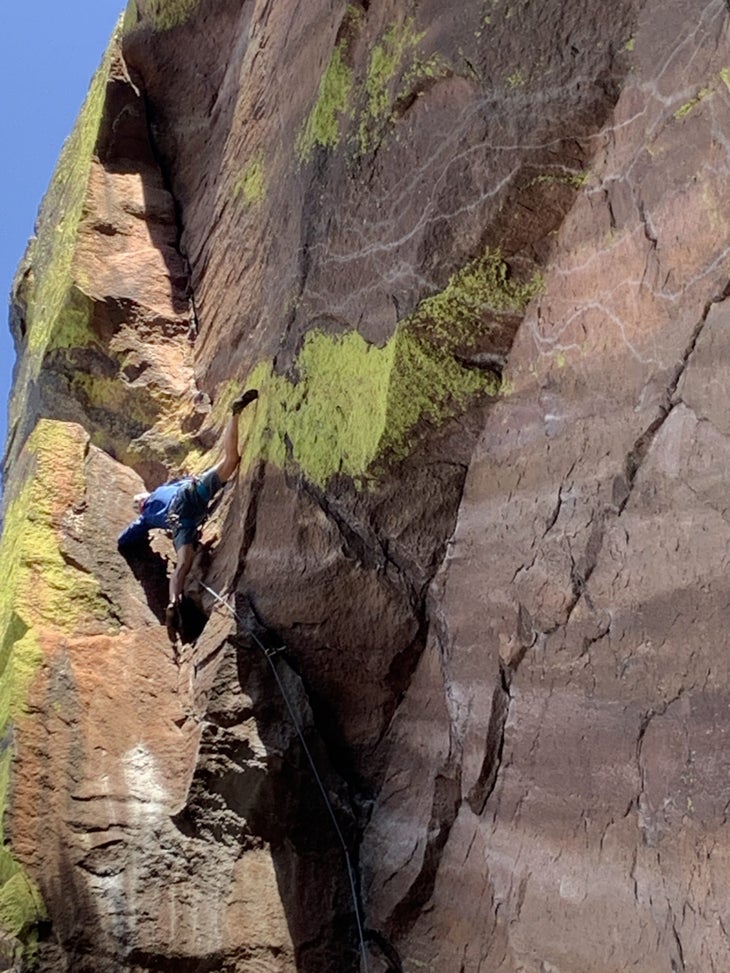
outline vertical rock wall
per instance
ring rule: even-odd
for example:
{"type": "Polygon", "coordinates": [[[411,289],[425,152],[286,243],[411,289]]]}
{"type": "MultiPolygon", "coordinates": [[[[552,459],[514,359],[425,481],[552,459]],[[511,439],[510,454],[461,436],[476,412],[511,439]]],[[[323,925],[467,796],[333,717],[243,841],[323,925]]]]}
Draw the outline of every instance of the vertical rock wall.
{"type": "Polygon", "coordinates": [[[372,903],[405,936],[410,957],[431,969],[720,970],[729,963],[721,878],[727,863],[727,667],[722,620],[727,602],[727,526],[721,485],[725,463],[722,321],[726,320],[728,225],[723,212],[728,117],[727,12],[723,7],[663,7],[672,31],[660,29],[650,6],[645,9],[632,46],[633,63],[587,185],[559,232],[542,293],[529,310],[510,354],[511,393],[491,409],[469,467],[456,528],[431,593],[439,612],[417,675],[391,729],[389,786],[377,808],[366,841],[372,903]],[[404,842],[399,824],[419,808],[424,829],[404,842]],[[407,784],[428,774],[432,782],[424,797],[407,784]],[[404,741],[420,742],[416,762],[404,741]]]}
{"type": "Polygon", "coordinates": [[[509,971],[722,970],[728,963],[722,878],[727,857],[727,676],[722,649],[726,583],[724,345],[728,234],[724,212],[730,93],[727,7],[722,3],[587,2],[373,3],[132,0],[60,162],[14,290],[11,321],[19,353],[8,446],[2,559],[11,579],[2,610],[5,832],[0,901],[8,962],[49,971],[357,971],[509,971]],[[205,528],[188,593],[209,619],[196,642],[172,648],[162,627],[171,545],[159,537],[146,557],[126,565],[114,548],[136,490],[211,464],[231,399],[246,384],[261,388],[259,404],[240,421],[246,445],[239,475],[205,528]],[[306,741],[350,853],[366,942],[359,943],[346,861],[300,741],[306,741]]]}

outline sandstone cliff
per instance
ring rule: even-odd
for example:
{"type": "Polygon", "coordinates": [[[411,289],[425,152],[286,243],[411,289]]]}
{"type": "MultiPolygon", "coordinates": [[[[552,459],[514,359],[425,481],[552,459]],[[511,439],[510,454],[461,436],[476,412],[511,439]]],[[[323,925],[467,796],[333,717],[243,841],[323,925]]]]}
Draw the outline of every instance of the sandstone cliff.
{"type": "Polygon", "coordinates": [[[413,1],[131,0],[60,160],[12,294],[11,323],[18,354],[6,450],[2,558],[0,951],[6,968],[77,972],[276,973],[555,973],[704,972],[730,970],[728,613],[730,536],[724,475],[730,461],[730,256],[728,166],[730,139],[730,12],[723,0],[533,0],[413,1]],[[188,592],[202,615],[195,638],[173,649],[163,624],[171,544],[161,536],[146,557],[127,565],[115,548],[136,491],[212,463],[231,399],[246,385],[261,389],[260,402],[240,420],[246,445],[239,475],[206,525],[188,592]],[[345,857],[275,675],[281,681],[350,853],[365,945],[361,945],[345,857]]]}

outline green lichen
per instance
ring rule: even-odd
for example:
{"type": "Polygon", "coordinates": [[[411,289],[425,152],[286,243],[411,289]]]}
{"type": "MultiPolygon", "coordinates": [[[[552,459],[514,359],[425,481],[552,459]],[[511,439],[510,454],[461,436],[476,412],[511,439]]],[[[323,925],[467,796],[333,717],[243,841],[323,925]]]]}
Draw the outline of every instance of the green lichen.
{"type": "Polygon", "coordinates": [[[168,30],[186,22],[192,15],[199,4],[199,0],[147,0],[144,10],[146,16],[150,18],[158,31],[168,30]]]}
{"type": "MultiPolygon", "coordinates": [[[[95,618],[105,626],[109,620],[109,609],[94,578],[69,566],[58,545],[60,519],[67,510],[58,493],[70,501],[83,496],[83,462],[86,443],[83,435],[60,422],[41,419],[25,446],[21,460],[26,469],[25,481],[14,496],[6,499],[0,548],[3,583],[0,600],[0,739],[6,736],[9,725],[24,713],[29,688],[43,657],[38,632],[54,633],[55,638],[73,635],[81,621],[95,618]]],[[[0,844],[0,927],[5,934],[21,939],[27,950],[33,950],[36,924],[45,915],[40,894],[15,860],[3,834],[0,844]]],[[[2,818],[9,799],[9,764],[4,753],[0,766],[0,836],[2,818]]]]}
{"type": "Polygon", "coordinates": [[[0,888],[0,926],[6,933],[24,944],[26,961],[29,953],[34,953],[37,945],[37,923],[45,917],[45,909],[42,898],[36,885],[29,880],[22,868],[18,865],[18,869],[0,888]]]}
{"type": "Polygon", "coordinates": [[[394,347],[392,342],[382,349],[369,345],[356,332],[334,337],[315,332],[308,335],[297,361],[298,382],[292,386],[284,377],[274,379],[274,433],[269,443],[269,456],[283,466],[291,442],[292,457],[314,482],[324,485],[331,475],[341,472],[354,477],[364,472],[375,456],[385,423],[388,384],[392,370],[394,347]]]}
{"type": "Polygon", "coordinates": [[[90,422],[97,426],[91,438],[96,447],[113,454],[124,464],[133,465],[143,456],[152,455],[172,468],[180,463],[190,447],[189,436],[180,436],[180,422],[189,407],[187,402],[171,391],[154,385],[137,387],[127,385],[117,378],[94,374],[75,366],[71,356],[67,367],[69,391],[73,399],[80,403],[90,422]]]}
{"type": "Polygon", "coordinates": [[[30,880],[20,864],[13,856],[6,838],[4,824],[10,790],[10,776],[12,760],[11,749],[6,749],[0,756],[0,929],[7,945],[8,938],[16,941],[14,961],[28,970],[33,967],[38,943],[38,923],[48,916],[38,887],[30,880]]]}
{"type": "Polygon", "coordinates": [[[129,0],[122,16],[121,30],[123,35],[135,27],[138,21],[138,17],[137,4],[136,0],[129,0]]]}
{"type": "Polygon", "coordinates": [[[247,385],[259,387],[262,401],[250,426],[244,457],[247,466],[262,457],[282,467],[291,459],[309,479],[323,487],[334,474],[342,473],[365,485],[374,478],[383,461],[398,461],[413,451],[423,432],[462,412],[475,396],[498,393],[498,382],[487,374],[462,366],[454,355],[456,349],[472,343],[490,327],[487,320],[494,313],[522,311],[541,286],[539,276],[522,283],[510,279],[508,269],[498,252],[490,250],[454,274],[442,292],[422,302],[397,328],[391,339],[382,348],[367,343],[356,331],[334,336],[310,331],[296,360],[296,382],[276,374],[263,362],[250,374],[247,385]]]}
{"type": "Polygon", "coordinates": [[[437,424],[462,410],[467,400],[477,393],[496,390],[494,382],[478,372],[464,369],[455,361],[401,326],[383,349],[369,344],[356,332],[335,336],[314,332],[308,335],[297,361],[298,381],[292,384],[284,377],[259,369],[255,379],[261,389],[265,410],[256,417],[246,448],[247,463],[261,455],[282,468],[290,457],[312,481],[323,487],[334,474],[341,473],[363,483],[371,477],[373,463],[383,456],[398,459],[408,454],[415,444],[414,428],[423,418],[437,424]]]}
{"type": "Polygon", "coordinates": [[[449,280],[443,291],[423,301],[409,319],[411,327],[420,330],[425,326],[430,334],[451,352],[460,345],[468,345],[479,331],[480,325],[489,314],[518,313],[523,311],[529,302],[542,288],[542,278],[538,274],[526,282],[512,278],[499,250],[487,248],[484,254],[456,272],[449,280]]]}
{"type": "MultiPolygon", "coordinates": [[[[0,647],[0,672],[4,672],[9,658],[18,644],[31,644],[34,630],[52,628],[67,635],[73,633],[80,619],[96,618],[104,622],[108,621],[109,604],[101,597],[98,583],[91,575],[73,570],[62,556],[58,544],[59,514],[57,510],[59,483],[69,498],[78,499],[84,495],[83,468],[86,437],[72,433],[64,423],[41,419],[24,447],[24,462],[33,462],[33,470],[17,495],[8,500],[4,512],[0,557],[5,581],[0,599],[0,629],[4,634],[0,647]]],[[[34,671],[35,655],[27,667],[21,654],[16,654],[15,662],[21,673],[34,671]]],[[[12,709],[7,713],[0,708],[0,734],[6,718],[16,715],[12,709]]],[[[22,700],[23,693],[11,696],[17,701],[22,700]]]]}
{"type": "Polygon", "coordinates": [[[690,114],[699,104],[714,94],[719,84],[722,83],[729,92],[730,90],[730,72],[728,68],[724,68],[719,71],[718,77],[713,77],[708,85],[699,90],[695,96],[684,104],[674,112],[674,118],[679,120],[684,118],[690,114]]]}
{"type": "Polygon", "coordinates": [[[135,396],[130,394],[125,385],[116,378],[94,375],[89,372],[75,371],[71,377],[71,383],[75,398],[89,411],[100,408],[125,418],[125,425],[132,419],[137,418],[143,426],[148,427],[153,424],[157,410],[146,409],[149,399],[145,394],[135,396]]]}
{"type": "Polygon", "coordinates": [[[674,112],[674,119],[681,119],[690,114],[693,109],[709,96],[713,93],[711,87],[705,87],[700,90],[691,100],[687,102],[674,112]]]}
{"type": "Polygon", "coordinates": [[[444,58],[437,54],[425,57],[417,50],[426,32],[416,33],[412,17],[402,23],[391,25],[371,51],[366,75],[362,84],[358,109],[354,93],[354,75],[346,61],[349,39],[361,26],[363,15],[359,8],[349,8],[343,26],[347,36],[339,42],[320,81],[316,102],[298,134],[295,145],[295,154],[300,165],[309,162],[317,148],[334,149],[340,144],[343,120],[357,116],[356,132],[352,143],[361,156],[371,150],[381,139],[387,127],[394,119],[394,111],[399,104],[411,99],[427,81],[446,76],[452,71],[444,58]]]}
{"type": "Polygon", "coordinates": [[[415,445],[413,433],[423,420],[434,426],[440,426],[449,418],[463,412],[469,400],[480,394],[497,394],[499,385],[494,377],[463,367],[443,348],[411,332],[407,326],[397,331],[393,370],[389,389],[385,427],[377,454],[402,459],[410,453],[415,445]]]}
{"type": "Polygon", "coordinates": [[[317,147],[331,149],[336,147],[340,138],[340,120],[347,111],[353,82],[351,69],[345,62],[346,42],[342,41],[336,46],[326,70],[320,81],[316,103],[300,131],[296,141],[295,151],[299,163],[303,164],[309,161],[317,147]]]}
{"type": "Polygon", "coordinates": [[[624,50],[628,52],[633,52],[635,48],[635,37],[630,37],[626,42],[624,46],[624,50]]]}
{"type": "Polygon", "coordinates": [[[518,69],[507,78],[507,83],[510,88],[513,89],[524,87],[526,83],[525,77],[521,70],[518,69]]]}
{"type": "Polygon", "coordinates": [[[424,83],[446,77],[452,73],[451,65],[439,54],[435,54],[424,60],[419,55],[415,55],[411,66],[404,76],[395,100],[396,104],[408,101],[424,87],[424,83]]]}
{"type": "Polygon", "coordinates": [[[134,431],[135,437],[154,427],[163,433],[168,425],[170,430],[179,430],[179,418],[184,406],[175,393],[157,388],[131,388],[115,377],[98,376],[86,371],[74,370],[69,380],[74,396],[92,416],[97,410],[118,417],[126,431],[134,431]]]}
{"type": "Polygon", "coordinates": [[[385,33],[380,43],[373,48],[370,57],[364,86],[365,94],[365,106],[360,117],[357,140],[360,153],[364,154],[376,145],[382,136],[383,131],[391,119],[391,108],[395,98],[393,83],[399,74],[413,72],[418,57],[417,49],[426,33],[415,33],[413,18],[409,18],[401,24],[394,24],[385,33]]]}
{"type": "Polygon", "coordinates": [[[396,73],[400,69],[407,54],[417,48],[425,33],[418,34],[414,33],[414,20],[410,18],[401,25],[392,25],[385,34],[380,44],[376,45],[371,54],[365,86],[367,98],[367,113],[372,121],[378,122],[387,116],[390,108],[389,86],[396,73]]]}
{"type": "Polygon", "coordinates": [[[29,256],[33,269],[33,280],[29,294],[27,319],[28,351],[40,368],[40,354],[50,348],[87,344],[90,338],[88,327],[89,303],[73,285],[73,261],[79,226],[83,213],[89,174],[103,110],[111,54],[107,52],[104,61],[92,80],[89,92],[72,133],[65,143],[49,187],[39,212],[37,237],[30,243],[29,256]]]}
{"type": "MultiPolygon", "coordinates": [[[[231,379],[218,388],[212,410],[211,416],[212,424],[222,429],[230,414],[232,403],[244,390],[244,384],[238,379],[231,379]]],[[[256,388],[256,386],[249,382],[246,387],[256,388]]]]}
{"type": "Polygon", "coordinates": [[[266,196],[266,184],[264,168],[264,159],[263,150],[259,150],[251,159],[241,172],[233,187],[233,198],[241,201],[247,206],[252,206],[260,204],[266,196]]]}
{"type": "Polygon", "coordinates": [[[591,173],[587,170],[562,170],[554,172],[541,174],[533,179],[527,186],[540,185],[566,185],[578,189],[583,188],[587,183],[591,173]]]}

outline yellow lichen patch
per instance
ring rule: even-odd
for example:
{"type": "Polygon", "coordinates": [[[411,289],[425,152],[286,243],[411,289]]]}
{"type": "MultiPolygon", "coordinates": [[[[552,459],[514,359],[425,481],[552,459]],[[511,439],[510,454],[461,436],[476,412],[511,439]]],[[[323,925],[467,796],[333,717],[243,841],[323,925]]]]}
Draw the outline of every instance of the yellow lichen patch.
{"type": "MultiPolygon", "coordinates": [[[[300,130],[296,139],[295,154],[300,165],[309,162],[316,148],[333,149],[340,143],[343,120],[357,116],[356,131],[351,143],[361,155],[374,148],[394,119],[399,104],[410,101],[428,81],[447,76],[452,70],[441,55],[433,54],[427,57],[420,52],[419,46],[426,34],[415,32],[415,22],[412,17],[390,26],[371,50],[366,74],[359,93],[356,97],[353,72],[347,63],[348,38],[341,40],[335,48],[319,85],[316,102],[300,130]]],[[[361,26],[362,12],[355,8],[348,8],[349,36],[361,26]]]]}
{"type": "Polygon", "coordinates": [[[561,169],[539,175],[528,183],[528,188],[535,185],[565,185],[577,189],[583,188],[587,183],[590,177],[590,172],[587,170],[579,170],[561,169]]]}
{"type": "Polygon", "coordinates": [[[438,423],[461,410],[471,395],[496,390],[494,380],[462,366],[401,326],[383,348],[368,344],[357,332],[334,336],[311,331],[297,360],[298,380],[293,383],[260,365],[256,370],[263,406],[254,420],[244,456],[246,465],[262,456],[283,468],[288,458],[294,461],[310,480],[323,487],[334,474],[342,473],[364,483],[371,477],[373,464],[381,457],[402,458],[414,449],[413,429],[423,417],[438,423]]]}
{"type": "Polygon", "coordinates": [[[101,409],[124,417],[129,424],[136,423],[142,428],[149,429],[156,425],[161,432],[169,431],[178,435],[181,415],[186,411],[187,403],[172,391],[154,386],[140,389],[133,388],[121,382],[118,378],[94,375],[89,372],[77,371],[72,374],[71,384],[76,396],[88,410],[101,409]]]}
{"type": "Polygon", "coordinates": [[[411,316],[403,321],[383,348],[369,344],[356,332],[330,336],[316,331],[308,333],[295,364],[296,381],[275,374],[264,362],[250,375],[247,385],[259,387],[262,400],[251,426],[243,463],[249,465],[262,456],[281,467],[292,460],[310,480],[323,487],[332,475],[342,473],[367,484],[383,460],[401,460],[416,448],[424,423],[436,426],[464,410],[475,396],[498,393],[499,385],[493,376],[461,366],[453,352],[484,333],[489,312],[521,312],[541,286],[539,276],[522,283],[512,280],[497,251],[489,251],[454,274],[442,292],[422,302],[411,316]]]}
{"type": "Polygon", "coordinates": [[[266,183],[264,169],[264,160],[263,151],[259,150],[251,159],[241,172],[233,187],[233,198],[241,201],[246,205],[256,205],[262,202],[266,194],[266,183]]]}
{"type": "MultiPolygon", "coordinates": [[[[81,621],[95,619],[104,625],[108,619],[108,608],[93,577],[71,567],[62,556],[59,539],[62,521],[84,497],[83,469],[87,438],[82,428],[42,419],[26,443],[20,462],[27,468],[26,481],[14,496],[6,501],[0,545],[0,563],[4,575],[0,602],[0,737],[7,732],[8,723],[23,713],[29,687],[43,656],[39,634],[73,635],[81,621]]],[[[0,926],[6,934],[21,938],[29,949],[33,944],[33,926],[44,913],[39,893],[14,859],[4,842],[0,854],[0,926]]],[[[0,819],[8,800],[9,766],[4,757],[0,767],[0,819]]]]}
{"type": "Polygon", "coordinates": [[[135,26],[136,26],[138,17],[137,0],[129,0],[125,8],[121,18],[121,26],[122,34],[125,34],[135,26]]]}
{"type": "Polygon", "coordinates": [[[405,102],[414,95],[418,93],[419,89],[427,82],[446,77],[452,73],[452,69],[448,62],[439,54],[435,54],[424,60],[419,56],[415,54],[410,68],[404,76],[395,99],[395,103],[405,102]]]}
{"type": "Polygon", "coordinates": [[[470,343],[480,330],[480,325],[488,314],[519,313],[542,288],[542,279],[539,274],[525,282],[513,279],[499,251],[488,247],[483,254],[453,274],[442,291],[422,302],[411,317],[411,325],[417,329],[424,325],[430,335],[448,349],[470,343]]]}
{"type": "Polygon", "coordinates": [[[157,31],[167,30],[184,23],[190,18],[199,4],[199,0],[146,0],[144,7],[145,16],[150,17],[157,31]]]}
{"type": "Polygon", "coordinates": [[[414,19],[410,18],[402,24],[391,26],[371,53],[365,87],[367,98],[367,111],[371,119],[376,121],[383,118],[389,110],[390,100],[388,89],[390,82],[402,65],[408,53],[416,49],[425,35],[414,33],[414,19]]]}
{"type": "Polygon", "coordinates": [[[40,420],[24,448],[22,462],[32,463],[32,472],[18,493],[6,503],[0,549],[0,559],[5,580],[0,600],[0,630],[3,634],[0,652],[0,696],[8,699],[8,710],[0,704],[0,731],[8,717],[14,716],[25,695],[18,683],[24,683],[38,660],[38,632],[51,629],[70,636],[75,632],[80,621],[95,618],[102,622],[108,620],[108,605],[100,596],[98,583],[92,576],[70,567],[61,554],[58,541],[63,521],[84,498],[83,466],[88,437],[81,428],[49,420],[40,420]],[[9,693],[6,678],[9,665],[15,674],[11,682],[19,691],[9,693]]]}
{"type": "Polygon", "coordinates": [[[132,466],[141,459],[147,459],[151,456],[171,469],[179,469],[191,447],[191,435],[181,435],[181,425],[189,416],[191,408],[190,399],[170,389],[154,384],[138,387],[121,382],[118,378],[92,374],[86,371],[70,370],[69,385],[74,397],[82,406],[86,414],[97,427],[91,437],[94,445],[116,457],[119,461],[132,466]]]}
{"type": "MultiPolygon", "coordinates": [[[[246,388],[256,388],[259,392],[259,399],[253,412],[246,410],[245,414],[246,422],[242,454],[242,467],[248,468],[260,459],[270,459],[272,453],[271,442],[274,438],[278,439],[278,434],[274,434],[275,420],[279,418],[286,404],[280,399],[280,390],[286,391],[289,383],[274,374],[269,362],[259,362],[250,374],[246,383],[246,388]]],[[[283,451],[279,450],[276,456],[283,456],[283,451]]]]}
{"type": "Polygon", "coordinates": [[[5,937],[12,937],[19,943],[28,967],[32,967],[37,941],[37,923],[46,917],[46,910],[41,896],[35,884],[29,879],[19,862],[15,860],[6,841],[4,822],[10,786],[10,776],[12,752],[7,748],[0,756],[0,929],[5,937]]]}
{"type": "Polygon", "coordinates": [[[334,336],[312,331],[306,339],[297,361],[298,380],[293,384],[283,376],[277,376],[265,365],[258,366],[248,382],[260,388],[261,402],[249,433],[243,460],[248,463],[261,456],[281,467],[285,465],[288,456],[315,482],[322,485],[335,473],[341,472],[355,477],[363,473],[376,455],[383,432],[395,342],[390,342],[383,350],[369,344],[356,332],[334,336]]]}
{"type": "Polygon", "coordinates": [[[674,112],[674,118],[679,120],[685,117],[698,105],[713,93],[711,86],[700,89],[691,100],[687,102],[674,112]]]}
{"type": "Polygon", "coordinates": [[[30,245],[28,255],[33,267],[33,280],[29,296],[27,317],[28,349],[40,368],[41,353],[50,348],[87,344],[90,337],[88,330],[88,302],[73,286],[73,264],[75,247],[87,191],[88,178],[101,120],[111,57],[111,46],[92,81],[89,92],[72,133],[64,145],[55,171],[39,212],[37,235],[30,245]]]}
{"type": "MultiPolygon", "coordinates": [[[[365,107],[361,113],[357,138],[358,149],[362,155],[373,148],[380,139],[386,125],[391,121],[392,107],[397,98],[406,97],[403,89],[397,95],[392,89],[394,80],[399,76],[406,75],[410,78],[409,85],[414,88],[418,80],[417,64],[421,61],[417,50],[426,32],[415,33],[413,17],[400,24],[394,24],[386,31],[381,40],[372,50],[364,85],[365,93],[365,107]]],[[[422,62],[429,71],[437,71],[436,62],[431,59],[422,62]]]]}
{"type": "Polygon", "coordinates": [[[311,158],[316,147],[333,148],[337,146],[340,136],[340,119],[346,113],[352,88],[352,71],[345,62],[346,45],[344,41],[336,46],[328,65],[321,79],[315,104],[297,136],[295,151],[300,164],[308,162],[311,158]]]}
{"type": "Polygon", "coordinates": [[[199,475],[212,465],[208,460],[210,454],[197,447],[193,447],[187,451],[181,464],[181,473],[186,474],[199,475]]]}
{"type": "MultiPolygon", "coordinates": [[[[356,332],[338,336],[328,336],[318,333],[308,335],[297,362],[300,379],[279,401],[286,402],[286,411],[282,410],[280,427],[291,444],[293,458],[315,482],[322,484],[333,474],[339,472],[355,476],[365,471],[376,454],[384,429],[388,388],[392,371],[395,342],[391,341],[382,349],[369,344],[356,332]]],[[[280,435],[276,444],[280,452],[275,458],[283,461],[287,441],[280,435]]]]}
{"type": "Polygon", "coordinates": [[[148,410],[144,408],[150,398],[149,395],[137,396],[138,401],[141,397],[142,402],[135,402],[135,398],[125,386],[116,378],[93,375],[87,372],[77,371],[72,375],[72,384],[75,392],[82,404],[93,409],[102,407],[108,411],[127,416],[135,404],[142,405],[141,413],[149,426],[154,420],[154,416],[157,410],[148,410]]]}

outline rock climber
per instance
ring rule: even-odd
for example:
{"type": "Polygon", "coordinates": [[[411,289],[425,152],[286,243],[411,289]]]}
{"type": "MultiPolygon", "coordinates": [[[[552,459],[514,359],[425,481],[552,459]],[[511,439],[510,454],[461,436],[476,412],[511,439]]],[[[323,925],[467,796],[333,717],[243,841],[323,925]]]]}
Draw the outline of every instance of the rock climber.
{"type": "Polygon", "coordinates": [[[165,483],[150,493],[145,492],[135,495],[133,505],[138,516],[118,537],[118,550],[125,556],[147,539],[150,529],[163,529],[171,533],[176,555],[176,564],[169,580],[169,600],[165,616],[168,633],[173,642],[180,627],[180,605],[185,581],[192,566],[199,528],[207,514],[210,503],[235,471],[240,461],[238,442],[239,417],[244,408],[258,398],[258,391],[253,389],[245,392],[232,403],[230,418],[223,435],[223,459],[198,477],[187,477],[165,483]]]}

